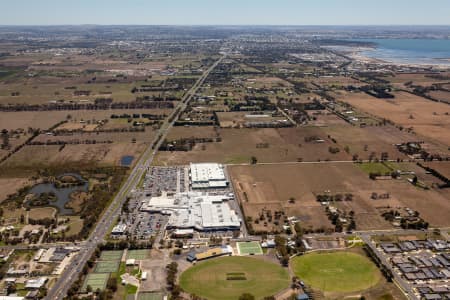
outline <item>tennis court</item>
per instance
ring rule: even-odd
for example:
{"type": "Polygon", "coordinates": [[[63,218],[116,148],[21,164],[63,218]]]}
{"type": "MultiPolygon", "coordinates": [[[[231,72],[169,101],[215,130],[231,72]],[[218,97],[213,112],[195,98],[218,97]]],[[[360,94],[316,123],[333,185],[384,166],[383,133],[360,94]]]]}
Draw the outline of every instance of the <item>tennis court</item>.
{"type": "Polygon", "coordinates": [[[90,273],[92,274],[88,274],[84,282],[82,289],[82,291],[86,291],[88,285],[92,288],[92,291],[96,291],[98,289],[103,290],[106,288],[107,282],[109,278],[109,273],[90,273]]]}
{"type": "Polygon", "coordinates": [[[163,299],[163,295],[162,293],[146,292],[142,292],[144,293],[139,293],[138,298],[138,300],[161,300],[163,299]]]}
{"type": "Polygon", "coordinates": [[[140,249],[142,250],[128,250],[127,253],[127,259],[131,259],[142,260],[149,258],[149,250],[145,249],[140,249]]]}
{"type": "Polygon", "coordinates": [[[238,242],[237,245],[239,255],[262,255],[263,253],[263,251],[259,243],[254,241],[252,242],[238,242]]]}
{"type": "Polygon", "coordinates": [[[117,272],[117,271],[119,267],[119,261],[101,261],[97,262],[94,273],[110,273],[117,272]]]}
{"type": "Polygon", "coordinates": [[[100,260],[103,261],[117,261],[121,260],[123,251],[102,251],[101,253],[100,260]]]}

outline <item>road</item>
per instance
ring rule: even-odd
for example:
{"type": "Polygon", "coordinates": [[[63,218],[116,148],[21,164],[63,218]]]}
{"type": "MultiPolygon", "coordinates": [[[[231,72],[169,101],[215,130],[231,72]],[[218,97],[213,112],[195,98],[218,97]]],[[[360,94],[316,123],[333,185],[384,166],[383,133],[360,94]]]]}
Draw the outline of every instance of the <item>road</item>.
{"type": "Polygon", "coordinates": [[[156,154],[157,150],[176,121],[178,116],[184,111],[194,95],[213,69],[227,56],[224,53],[211,67],[207,69],[192,87],[185,95],[169,117],[165,121],[161,127],[157,135],[146,150],[141,156],[129,176],[113,199],[111,203],[104,212],[91,233],[87,241],[80,243],[80,251],[66,268],[54,285],[49,291],[45,299],[51,300],[58,299],[63,299],[70,287],[77,279],[85,264],[92,255],[98,244],[102,242],[107,233],[118,217],[120,213],[122,205],[125,201],[130,191],[136,188],[140,180],[145,173],[146,169],[150,166],[156,154]]]}
{"type": "Polygon", "coordinates": [[[407,298],[414,300],[419,300],[415,293],[414,294],[413,286],[403,279],[392,266],[392,264],[388,261],[388,257],[381,251],[376,247],[374,243],[371,239],[370,235],[366,234],[361,234],[360,237],[372,250],[377,256],[385,267],[389,269],[393,277],[393,280],[402,291],[407,298]]]}

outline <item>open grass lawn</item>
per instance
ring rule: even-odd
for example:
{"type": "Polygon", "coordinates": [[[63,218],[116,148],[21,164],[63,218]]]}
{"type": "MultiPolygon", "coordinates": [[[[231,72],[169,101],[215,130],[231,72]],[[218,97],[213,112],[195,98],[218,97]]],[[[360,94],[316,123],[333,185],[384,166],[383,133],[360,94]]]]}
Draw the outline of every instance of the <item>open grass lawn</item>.
{"type": "Polygon", "coordinates": [[[362,170],[368,174],[373,173],[379,173],[383,175],[384,175],[388,173],[390,174],[393,171],[385,165],[386,164],[373,162],[371,163],[357,163],[356,165],[362,170]]]}
{"type": "Polygon", "coordinates": [[[180,278],[180,284],[183,289],[188,292],[210,300],[219,300],[238,299],[240,295],[246,292],[253,294],[257,299],[261,299],[266,296],[270,296],[289,286],[290,280],[287,270],[276,264],[259,259],[250,257],[239,257],[223,257],[201,262],[185,271],[180,278]],[[234,274],[239,274],[239,276],[231,276],[234,274]]]}
{"type": "Polygon", "coordinates": [[[367,258],[359,254],[347,252],[335,252],[333,253],[314,253],[308,254],[294,258],[292,262],[292,266],[295,273],[299,278],[315,289],[325,292],[352,292],[365,290],[377,284],[381,278],[381,274],[373,263],[367,258]]]}

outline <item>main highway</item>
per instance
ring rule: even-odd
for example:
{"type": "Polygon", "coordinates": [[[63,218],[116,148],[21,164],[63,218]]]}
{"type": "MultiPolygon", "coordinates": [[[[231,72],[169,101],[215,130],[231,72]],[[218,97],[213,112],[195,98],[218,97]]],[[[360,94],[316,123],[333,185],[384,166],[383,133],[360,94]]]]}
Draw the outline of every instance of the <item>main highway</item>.
{"type": "Polygon", "coordinates": [[[185,95],[175,108],[171,115],[166,119],[159,130],[157,135],[153,140],[145,151],[141,156],[128,177],[112,200],[111,203],[103,213],[87,240],[79,244],[80,250],[63,272],[54,285],[49,290],[45,299],[52,300],[64,298],[72,284],[76,281],[84,266],[94,252],[99,243],[103,242],[105,237],[119,215],[123,204],[131,191],[137,188],[138,183],[152,162],[158,149],[180,114],[185,110],[193,97],[209,75],[226,56],[226,54],[222,54],[220,58],[212,65],[208,68],[185,95]]]}

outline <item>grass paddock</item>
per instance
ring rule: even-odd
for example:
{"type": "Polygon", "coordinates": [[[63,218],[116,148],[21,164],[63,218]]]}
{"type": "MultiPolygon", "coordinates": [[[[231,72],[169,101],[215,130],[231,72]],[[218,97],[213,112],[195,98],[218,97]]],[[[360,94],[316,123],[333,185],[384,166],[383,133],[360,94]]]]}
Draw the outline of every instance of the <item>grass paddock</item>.
{"type": "Polygon", "coordinates": [[[375,265],[367,258],[359,254],[348,252],[334,252],[330,253],[312,253],[297,257],[292,260],[291,265],[295,273],[295,275],[312,287],[325,292],[353,292],[365,290],[377,284],[381,278],[381,274],[375,265]]]}
{"type": "Polygon", "coordinates": [[[195,294],[203,298],[220,300],[237,299],[245,292],[251,293],[258,299],[273,295],[289,286],[290,280],[287,270],[276,264],[264,260],[251,257],[233,256],[212,259],[198,263],[181,274],[180,281],[180,286],[186,291],[190,293],[195,294]]]}

